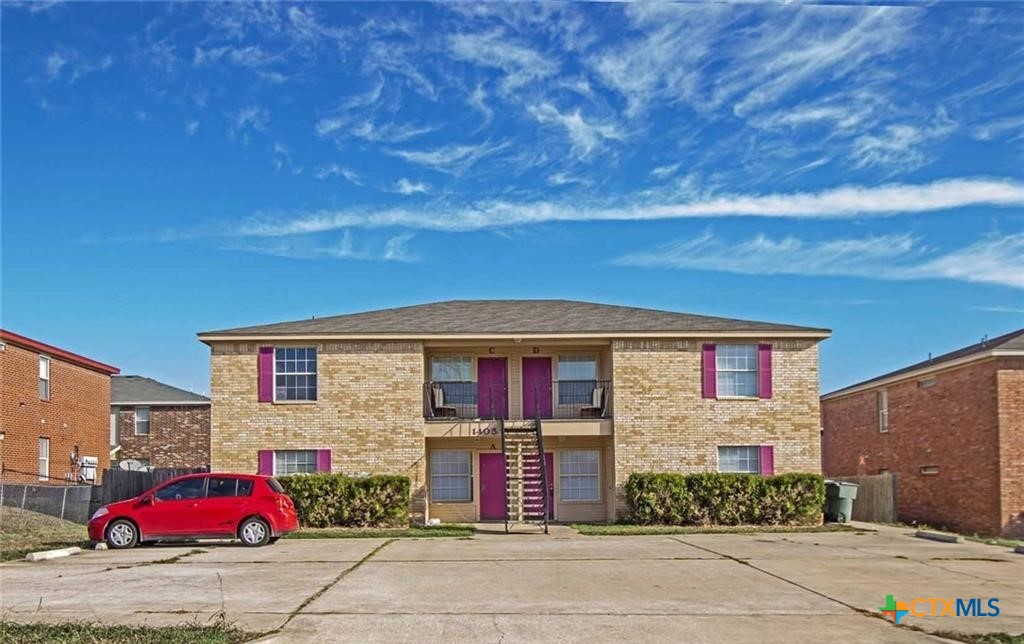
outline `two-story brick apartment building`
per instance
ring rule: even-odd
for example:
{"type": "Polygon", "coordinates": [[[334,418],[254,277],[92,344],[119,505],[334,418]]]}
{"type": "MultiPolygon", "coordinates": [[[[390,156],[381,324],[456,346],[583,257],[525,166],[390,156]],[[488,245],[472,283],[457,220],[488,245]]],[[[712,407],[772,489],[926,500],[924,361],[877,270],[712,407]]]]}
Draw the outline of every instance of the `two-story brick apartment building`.
{"type": "Polygon", "coordinates": [[[112,378],[111,409],[111,452],[117,461],[133,461],[140,465],[158,468],[196,468],[209,466],[210,425],[210,400],[206,397],[147,377],[136,375],[119,375],[112,378]]]}
{"type": "Polygon", "coordinates": [[[1024,536],[1024,328],[838,390],[822,397],[823,468],[826,475],[837,476],[889,472],[897,476],[897,506],[900,520],[921,522],[971,533],[1024,536]]]}
{"type": "Polygon", "coordinates": [[[198,337],[211,347],[211,459],[213,468],[281,474],[321,471],[406,474],[413,480],[415,515],[449,521],[503,519],[515,487],[530,487],[530,481],[512,482],[512,461],[530,470],[526,455],[543,447],[550,517],[560,521],[610,521],[625,508],[621,487],[633,471],[693,472],[722,470],[759,473],[820,471],[818,343],[829,335],[828,330],[571,301],[525,300],[517,301],[455,301],[202,333],[198,337]],[[529,434],[539,417],[538,445],[529,434]]]}
{"type": "Polygon", "coordinates": [[[104,468],[109,467],[108,420],[112,374],[119,373],[117,368],[69,351],[5,330],[0,330],[0,460],[4,481],[41,483],[100,479],[104,468]],[[87,459],[95,459],[95,467],[82,466],[92,461],[87,459]]]}

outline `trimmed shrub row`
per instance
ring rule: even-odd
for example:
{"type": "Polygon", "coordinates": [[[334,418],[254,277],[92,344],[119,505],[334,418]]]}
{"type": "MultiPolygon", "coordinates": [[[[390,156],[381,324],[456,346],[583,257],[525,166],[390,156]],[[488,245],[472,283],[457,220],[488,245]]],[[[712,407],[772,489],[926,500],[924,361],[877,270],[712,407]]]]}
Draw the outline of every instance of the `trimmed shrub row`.
{"type": "Polygon", "coordinates": [[[821,522],[825,497],[824,478],[815,474],[785,474],[772,476],[720,473],[706,473],[687,475],[663,473],[634,473],[629,476],[625,487],[629,522],[644,525],[815,525],[821,522]]]}
{"type": "Polygon", "coordinates": [[[337,474],[303,474],[276,478],[295,503],[301,527],[401,527],[409,524],[410,482],[409,477],[385,475],[355,478],[337,474]]]}

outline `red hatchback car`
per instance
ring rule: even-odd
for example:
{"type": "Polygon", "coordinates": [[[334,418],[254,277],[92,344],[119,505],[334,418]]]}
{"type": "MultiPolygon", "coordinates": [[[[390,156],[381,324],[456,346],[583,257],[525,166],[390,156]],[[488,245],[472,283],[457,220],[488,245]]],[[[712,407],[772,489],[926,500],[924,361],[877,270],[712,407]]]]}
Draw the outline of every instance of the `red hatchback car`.
{"type": "Polygon", "coordinates": [[[100,507],[93,515],[88,525],[89,537],[94,541],[105,541],[112,549],[130,548],[141,542],[168,540],[235,537],[247,546],[260,546],[277,541],[280,536],[298,529],[298,520],[293,502],[279,483],[272,477],[242,474],[207,473],[187,475],[171,479],[134,498],[100,507]]]}

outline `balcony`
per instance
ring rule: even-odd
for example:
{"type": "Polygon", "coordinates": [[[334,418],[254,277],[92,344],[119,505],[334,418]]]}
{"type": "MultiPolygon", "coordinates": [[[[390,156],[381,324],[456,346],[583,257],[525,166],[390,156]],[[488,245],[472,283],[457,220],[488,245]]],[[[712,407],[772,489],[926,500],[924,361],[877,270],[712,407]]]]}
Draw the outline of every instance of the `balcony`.
{"type": "Polygon", "coordinates": [[[549,382],[531,389],[510,392],[507,385],[482,383],[475,381],[446,381],[425,383],[423,387],[424,417],[428,420],[482,420],[502,418],[515,420],[539,417],[543,419],[602,419],[611,417],[612,385],[611,380],[565,380],[549,382]],[[521,404],[510,405],[510,394],[516,397],[515,402],[521,400],[521,404]],[[510,407],[514,411],[510,417],[510,407]]]}

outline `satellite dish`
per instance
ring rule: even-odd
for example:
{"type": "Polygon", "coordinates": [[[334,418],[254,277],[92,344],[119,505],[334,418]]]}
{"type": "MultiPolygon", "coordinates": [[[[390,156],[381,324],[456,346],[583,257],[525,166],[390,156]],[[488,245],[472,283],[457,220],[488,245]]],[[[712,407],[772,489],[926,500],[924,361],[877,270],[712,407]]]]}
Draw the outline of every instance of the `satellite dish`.
{"type": "Polygon", "coordinates": [[[119,462],[119,468],[124,470],[135,471],[139,471],[144,468],[143,464],[139,461],[134,459],[126,459],[119,462]]]}

